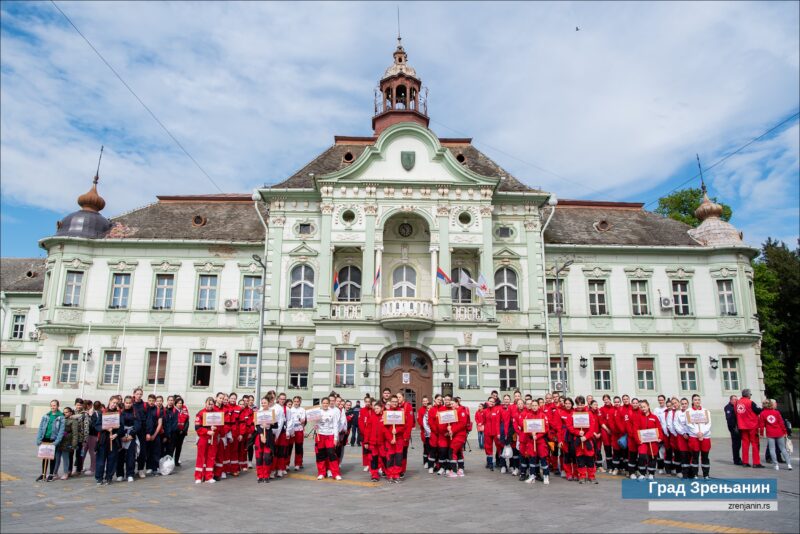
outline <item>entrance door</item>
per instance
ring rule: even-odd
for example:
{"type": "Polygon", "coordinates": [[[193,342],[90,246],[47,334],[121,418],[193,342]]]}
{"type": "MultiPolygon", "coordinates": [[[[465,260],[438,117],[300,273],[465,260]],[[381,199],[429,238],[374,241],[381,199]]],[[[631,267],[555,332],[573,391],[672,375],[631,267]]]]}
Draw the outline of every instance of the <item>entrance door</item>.
{"type": "Polygon", "coordinates": [[[391,351],[384,356],[381,362],[381,379],[380,383],[381,391],[387,387],[393,392],[402,391],[405,395],[406,400],[412,404],[415,411],[423,396],[432,397],[432,364],[430,359],[424,352],[410,348],[399,348],[391,351]]]}

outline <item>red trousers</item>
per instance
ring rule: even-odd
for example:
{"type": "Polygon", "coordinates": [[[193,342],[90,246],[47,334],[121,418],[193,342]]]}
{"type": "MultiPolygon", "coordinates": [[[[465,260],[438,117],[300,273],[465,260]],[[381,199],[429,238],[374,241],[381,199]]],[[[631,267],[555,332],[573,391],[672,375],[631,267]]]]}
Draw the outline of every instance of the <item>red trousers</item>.
{"type": "Polygon", "coordinates": [[[303,467],[303,450],[304,434],[302,430],[296,431],[293,437],[289,439],[288,448],[287,467],[291,456],[291,447],[294,447],[294,466],[299,467],[303,467]]]}
{"type": "Polygon", "coordinates": [[[484,446],[485,452],[487,456],[494,456],[493,445],[499,453],[502,451],[503,446],[500,441],[498,436],[494,435],[495,436],[484,435],[484,446]]]}
{"type": "Polygon", "coordinates": [[[595,458],[596,453],[593,440],[588,437],[585,442],[576,441],[575,450],[575,464],[577,467],[577,474],[580,479],[585,479],[594,480],[596,471],[595,458]]]}
{"type": "MultiPolygon", "coordinates": [[[[690,452],[709,452],[711,448],[711,439],[707,438],[700,440],[695,437],[690,437],[688,441],[688,448],[690,452]]],[[[757,439],[756,441],[755,458],[758,458],[758,450],[757,439]]]]}
{"type": "Polygon", "coordinates": [[[398,479],[402,469],[403,451],[403,441],[401,437],[393,444],[389,442],[385,444],[386,468],[386,474],[388,479],[398,479]]]}
{"type": "Polygon", "coordinates": [[[315,442],[315,446],[316,462],[319,475],[325,476],[329,469],[334,477],[340,475],[338,458],[335,451],[338,436],[326,435],[321,435],[317,434],[315,442]]]}
{"type": "Polygon", "coordinates": [[[254,445],[254,455],[256,466],[256,470],[258,479],[268,479],[271,473],[273,462],[273,452],[267,443],[262,443],[259,435],[257,436],[254,445]]]}
{"type": "Polygon", "coordinates": [[[277,438],[275,442],[275,464],[274,468],[279,471],[285,471],[289,465],[290,447],[289,440],[285,432],[282,432],[277,438]]]}
{"type": "Polygon", "coordinates": [[[217,441],[216,452],[214,471],[214,476],[219,478],[223,472],[227,472],[228,458],[228,453],[227,451],[228,445],[224,445],[221,438],[217,441]]]}
{"type": "Polygon", "coordinates": [[[752,446],[753,459],[752,464],[755,465],[760,465],[759,438],[757,433],[757,429],[740,429],[740,434],[742,442],[742,462],[746,464],[750,463],[750,447],[752,446]]]}
{"type": "Polygon", "coordinates": [[[383,445],[369,444],[369,449],[366,451],[369,455],[369,471],[372,479],[379,479],[380,475],[379,471],[383,466],[383,461],[386,454],[383,445]]]}
{"type": "Polygon", "coordinates": [[[215,435],[211,438],[200,438],[197,445],[195,473],[195,480],[203,480],[207,481],[213,479],[215,468],[215,462],[217,451],[217,440],[215,435]]]}
{"type": "Polygon", "coordinates": [[[241,445],[238,434],[233,434],[233,442],[229,443],[226,448],[226,453],[224,467],[225,472],[229,474],[238,474],[240,470],[239,463],[239,449],[241,445]]]}
{"type": "Polygon", "coordinates": [[[238,445],[238,461],[239,469],[243,470],[247,469],[248,463],[248,447],[249,435],[244,435],[242,441],[238,445]]]}

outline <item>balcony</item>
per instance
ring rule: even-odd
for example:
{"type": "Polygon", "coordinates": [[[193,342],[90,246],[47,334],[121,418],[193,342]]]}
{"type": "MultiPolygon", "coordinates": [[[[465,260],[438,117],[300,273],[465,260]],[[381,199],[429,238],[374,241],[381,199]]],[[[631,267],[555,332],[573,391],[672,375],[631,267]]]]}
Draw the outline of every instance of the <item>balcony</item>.
{"type": "Polygon", "coordinates": [[[382,302],[380,312],[380,324],[386,328],[396,330],[422,330],[430,328],[433,324],[433,306],[431,301],[411,298],[394,298],[382,302]]]}
{"type": "Polygon", "coordinates": [[[452,307],[452,319],[455,321],[481,321],[483,318],[480,305],[460,304],[454,304],[452,307]]]}
{"type": "Polygon", "coordinates": [[[363,318],[362,311],[362,307],[360,303],[331,303],[331,319],[340,320],[359,320],[363,318]]]}

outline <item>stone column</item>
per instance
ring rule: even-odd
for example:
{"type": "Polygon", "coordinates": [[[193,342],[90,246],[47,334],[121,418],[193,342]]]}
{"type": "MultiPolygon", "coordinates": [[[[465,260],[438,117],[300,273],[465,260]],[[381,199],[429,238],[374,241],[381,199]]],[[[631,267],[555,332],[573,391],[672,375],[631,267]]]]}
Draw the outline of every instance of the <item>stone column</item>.
{"type": "Polygon", "coordinates": [[[431,258],[431,300],[434,305],[438,303],[437,288],[437,265],[438,267],[437,257],[438,247],[434,246],[430,246],[431,258]]]}
{"type": "Polygon", "coordinates": [[[331,275],[333,253],[331,245],[331,236],[333,205],[329,203],[323,203],[321,206],[321,224],[320,235],[321,237],[319,261],[319,270],[318,277],[315,283],[317,290],[317,308],[319,316],[326,317],[330,316],[331,289],[332,287],[332,273],[331,275]]]}
{"type": "Polygon", "coordinates": [[[365,243],[362,249],[362,301],[365,305],[374,303],[374,297],[373,284],[375,273],[375,259],[374,255],[375,245],[375,238],[374,234],[375,228],[375,220],[377,212],[377,206],[373,204],[365,206],[366,221],[365,238],[365,243]]]}
{"type": "MultiPolygon", "coordinates": [[[[439,240],[438,263],[437,267],[440,267],[449,277],[451,272],[451,259],[449,237],[449,214],[450,210],[449,206],[441,205],[436,208],[439,230],[439,240]]],[[[451,317],[451,312],[450,308],[451,302],[451,295],[450,291],[446,291],[439,297],[439,303],[447,307],[441,310],[445,317],[451,317]]]]}
{"type": "MultiPolygon", "coordinates": [[[[375,245],[375,257],[376,273],[377,269],[381,269],[381,278],[378,282],[375,289],[375,300],[377,304],[380,304],[382,297],[382,290],[383,278],[385,274],[382,269],[382,257],[383,245],[375,245]]],[[[372,280],[370,280],[369,284],[372,284],[374,280],[374,275],[372,280]]]]}
{"type": "Polygon", "coordinates": [[[282,260],[283,256],[282,246],[285,220],[285,216],[277,215],[271,218],[270,223],[270,230],[269,237],[272,241],[271,247],[271,280],[268,272],[268,278],[270,282],[269,304],[266,309],[268,315],[267,320],[280,321],[282,282],[289,275],[285,270],[282,260]]]}
{"type": "Polygon", "coordinates": [[[495,318],[494,282],[493,257],[492,215],[493,207],[490,205],[485,205],[480,207],[480,211],[482,222],[482,242],[480,264],[480,272],[486,279],[492,296],[484,298],[483,315],[487,318],[495,318]]]}

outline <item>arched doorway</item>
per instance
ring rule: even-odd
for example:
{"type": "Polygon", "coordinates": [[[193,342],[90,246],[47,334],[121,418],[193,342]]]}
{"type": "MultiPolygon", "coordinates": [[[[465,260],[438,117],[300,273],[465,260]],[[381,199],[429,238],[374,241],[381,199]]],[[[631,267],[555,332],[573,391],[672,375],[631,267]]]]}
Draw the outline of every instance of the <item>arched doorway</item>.
{"type": "Polygon", "coordinates": [[[423,396],[432,397],[433,384],[432,362],[428,355],[417,349],[403,347],[390,350],[381,360],[380,375],[380,389],[390,388],[392,392],[403,391],[407,401],[411,403],[415,410],[420,404],[423,396]]]}

